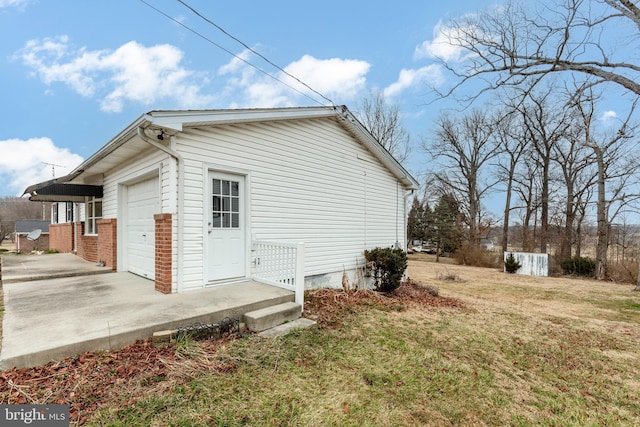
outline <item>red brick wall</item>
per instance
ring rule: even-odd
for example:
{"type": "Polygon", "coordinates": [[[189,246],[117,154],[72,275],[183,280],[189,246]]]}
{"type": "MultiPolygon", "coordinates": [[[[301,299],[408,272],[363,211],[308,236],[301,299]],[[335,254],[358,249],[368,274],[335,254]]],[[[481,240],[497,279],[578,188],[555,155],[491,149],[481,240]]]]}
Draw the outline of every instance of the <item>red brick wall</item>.
{"type": "Polygon", "coordinates": [[[98,263],[98,236],[84,236],[85,222],[77,223],[78,240],[77,255],[84,259],[88,261],[94,262],[98,263]]]}
{"type": "Polygon", "coordinates": [[[97,221],[98,227],[97,255],[99,261],[103,261],[105,266],[110,267],[113,271],[117,270],[117,220],[114,218],[110,219],[102,219],[97,221]]]}
{"type": "Polygon", "coordinates": [[[72,223],[63,223],[59,224],[51,224],[49,227],[50,234],[49,235],[49,248],[54,249],[62,253],[68,253],[73,251],[74,228],[72,223]]]}
{"type": "Polygon", "coordinates": [[[18,235],[19,241],[16,241],[16,248],[22,253],[29,253],[37,249],[39,251],[47,251],[49,248],[49,234],[42,234],[37,241],[28,240],[26,235],[18,235]]]}
{"type": "Polygon", "coordinates": [[[158,214],[154,215],[155,225],[155,289],[160,292],[167,294],[172,293],[172,214],[164,213],[166,214],[158,214]]]}

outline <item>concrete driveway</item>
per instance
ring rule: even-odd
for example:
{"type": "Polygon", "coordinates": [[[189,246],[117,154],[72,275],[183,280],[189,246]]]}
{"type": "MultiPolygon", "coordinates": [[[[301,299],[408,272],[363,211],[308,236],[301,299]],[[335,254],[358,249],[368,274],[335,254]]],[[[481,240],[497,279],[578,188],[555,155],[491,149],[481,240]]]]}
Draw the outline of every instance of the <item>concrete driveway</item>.
{"type": "Polygon", "coordinates": [[[246,312],[294,300],[293,293],[283,289],[249,281],[177,294],[165,295],[155,291],[153,281],[128,273],[95,274],[109,270],[87,262],[71,254],[2,256],[2,285],[4,293],[4,306],[2,346],[0,354],[0,369],[40,365],[87,351],[116,349],[151,336],[154,332],[190,325],[196,322],[207,323],[217,322],[226,317],[239,318],[246,312]]]}

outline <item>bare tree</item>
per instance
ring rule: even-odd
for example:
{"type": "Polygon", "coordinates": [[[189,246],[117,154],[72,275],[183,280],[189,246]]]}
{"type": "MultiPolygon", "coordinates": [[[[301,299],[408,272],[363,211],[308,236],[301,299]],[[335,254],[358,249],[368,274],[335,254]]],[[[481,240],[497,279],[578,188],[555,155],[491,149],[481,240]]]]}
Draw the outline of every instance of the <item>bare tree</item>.
{"type": "Polygon", "coordinates": [[[49,219],[50,215],[48,203],[34,203],[25,198],[13,197],[2,197],[0,200],[0,244],[5,239],[11,236],[15,230],[15,220],[42,219],[49,219]]]}
{"type": "Polygon", "coordinates": [[[379,93],[375,93],[367,98],[363,98],[358,107],[358,117],[363,124],[380,144],[397,160],[401,163],[404,163],[408,157],[410,152],[410,137],[403,125],[401,119],[401,115],[397,105],[391,105],[387,103],[383,94],[379,93]]]}
{"type": "Polygon", "coordinates": [[[423,140],[423,147],[433,158],[442,161],[442,170],[436,173],[437,179],[451,192],[455,193],[456,197],[464,211],[468,228],[468,239],[471,244],[479,244],[479,229],[483,219],[482,200],[497,182],[485,182],[488,174],[484,169],[495,155],[498,147],[493,136],[495,122],[488,112],[475,110],[457,120],[443,114],[437,121],[434,140],[423,140]]]}
{"type": "Polygon", "coordinates": [[[607,134],[598,133],[594,128],[595,96],[590,86],[586,86],[584,90],[578,92],[576,99],[576,107],[580,113],[585,133],[584,140],[584,145],[592,149],[597,166],[597,233],[596,256],[596,278],[601,279],[606,278],[607,256],[611,223],[620,214],[634,201],[638,200],[640,196],[637,190],[638,180],[636,171],[640,165],[635,138],[636,126],[631,121],[637,102],[633,104],[626,118],[621,120],[617,128],[607,134]]]}
{"type": "MultiPolygon", "coordinates": [[[[561,211],[564,217],[561,225],[563,229],[560,238],[560,260],[571,258],[574,241],[574,230],[581,231],[581,224],[584,218],[584,212],[580,209],[586,206],[586,202],[592,193],[590,190],[595,181],[597,170],[593,166],[595,159],[592,152],[585,144],[586,131],[584,127],[584,120],[579,119],[580,114],[576,114],[575,106],[567,105],[569,112],[570,127],[564,135],[553,148],[552,160],[556,163],[561,176],[561,180],[564,185],[564,205],[561,211]],[[579,225],[577,218],[582,214],[579,225]]],[[[566,99],[573,100],[575,91],[566,95],[566,99]]]]}
{"type": "Polygon", "coordinates": [[[590,78],[593,85],[610,81],[640,96],[640,65],[631,61],[638,58],[619,48],[639,41],[637,35],[640,28],[640,10],[634,0],[556,0],[552,5],[543,0],[533,3],[514,0],[479,14],[468,14],[461,18],[452,20],[444,26],[446,42],[462,53],[451,60],[442,60],[443,65],[460,79],[445,95],[451,94],[470,80],[485,82],[480,92],[506,86],[519,86],[526,81],[538,82],[551,73],[578,73],[590,78]]]}
{"type": "Polygon", "coordinates": [[[555,92],[551,86],[543,92],[537,93],[531,90],[525,90],[522,102],[515,106],[521,115],[526,137],[536,154],[531,160],[537,162],[538,169],[541,179],[539,249],[543,253],[547,252],[549,220],[551,170],[552,154],[557,144],[566,134],[571,122],[567,109],[556,104],[553,96],[555,92]]]}
{"type": "Polygon", "coordinates": [[[494,135],[498,144],[499,150],[496,166],[498,180],[506,182],[505,195],[505,203],[503,215],[502,246],[503,253],[508,250],[508,243],[510,220],[510,214],[512,210],[512,205],[513,187],[517,168],[525,151],[527,142],[522,133],[522,127],[517,114],[512,110],[508,113],[504,114],[500,114],[501,118],[496,124],[494,135]]]}
{"type": "Polygon", "coordinates": [[[531,232],[532,222],[537,220],[537,213],[541,205],[540,190],[541,186],[540,182],[538,166],[539,162],[530,160],[537,156],[536,151],[528,147],[523,157],[527,158],[530,161],[521,162],[520,166],[514,175],[515,191],[523,204],[520,208],[522,212],[522,248],[525,252],[534,250],[535,244],[535,233],[536,225],[533,226],[535,232],[531,232]]]}

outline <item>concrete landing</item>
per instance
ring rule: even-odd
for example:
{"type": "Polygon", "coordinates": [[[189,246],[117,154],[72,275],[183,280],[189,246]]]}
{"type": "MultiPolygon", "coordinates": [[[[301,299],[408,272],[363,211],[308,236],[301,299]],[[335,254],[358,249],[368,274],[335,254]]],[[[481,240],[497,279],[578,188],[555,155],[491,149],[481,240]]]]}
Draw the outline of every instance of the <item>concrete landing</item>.
{"type": "Polygon", "coordinates": [[[108,273],[114,272],[110,267],[99,266],[95,263],[87,261],[75,255],[68,253],[61,253],[59,254],[23,255],[5,255],[0,258],[2,265],[2,281],[4,284],[28,281],[56,278],[70,277],[108,273]]]}
{"type": "Polygon", "coordinates": [[[293,292],[251,281],[243,282],[177,294],[165,295],[155,291],[153,282],[129,273],[111,273],[8,283],[3,280],[5,306],[0,368],[36,366],[88,351],[117,349],[143,338],[152,337],[153,332],[187,326],[196,322],[207,323],[217,322],[226,317],[241,317],[244,313],[294,300],[293,292]]]}

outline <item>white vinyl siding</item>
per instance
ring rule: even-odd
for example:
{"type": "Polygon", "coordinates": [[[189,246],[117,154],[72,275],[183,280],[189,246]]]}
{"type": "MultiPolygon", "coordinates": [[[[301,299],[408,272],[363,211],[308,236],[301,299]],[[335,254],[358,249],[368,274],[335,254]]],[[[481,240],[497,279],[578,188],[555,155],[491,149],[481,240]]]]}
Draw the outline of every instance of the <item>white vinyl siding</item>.
{"type": "Polygon", "coordinates": [[[385,168],[336,121],[324,119],[301,120],[230,125],[204,129],[187,129],[178,137],[176,146],[185,158],[185,289],[201,287],[203,275],[203,213],[206,209],[203,187],[207,178],[204,174],[207,166],[230,171],[246,170],[249,177],[251,234],[260,239],[288,242],[302,242],[306,243],[305,274],[310,275],[339,272],[355,268],[357,262],[362,266],[364,249],[404,242],[404,201],[405,191],[394,176],[385,168]]]}
{"type": "Polygon", "coordinates": [[[74,212],[76,209],[74,202],[51,202],[51,223],[55,224],[73,222],[74,220],[74,212]]]}

